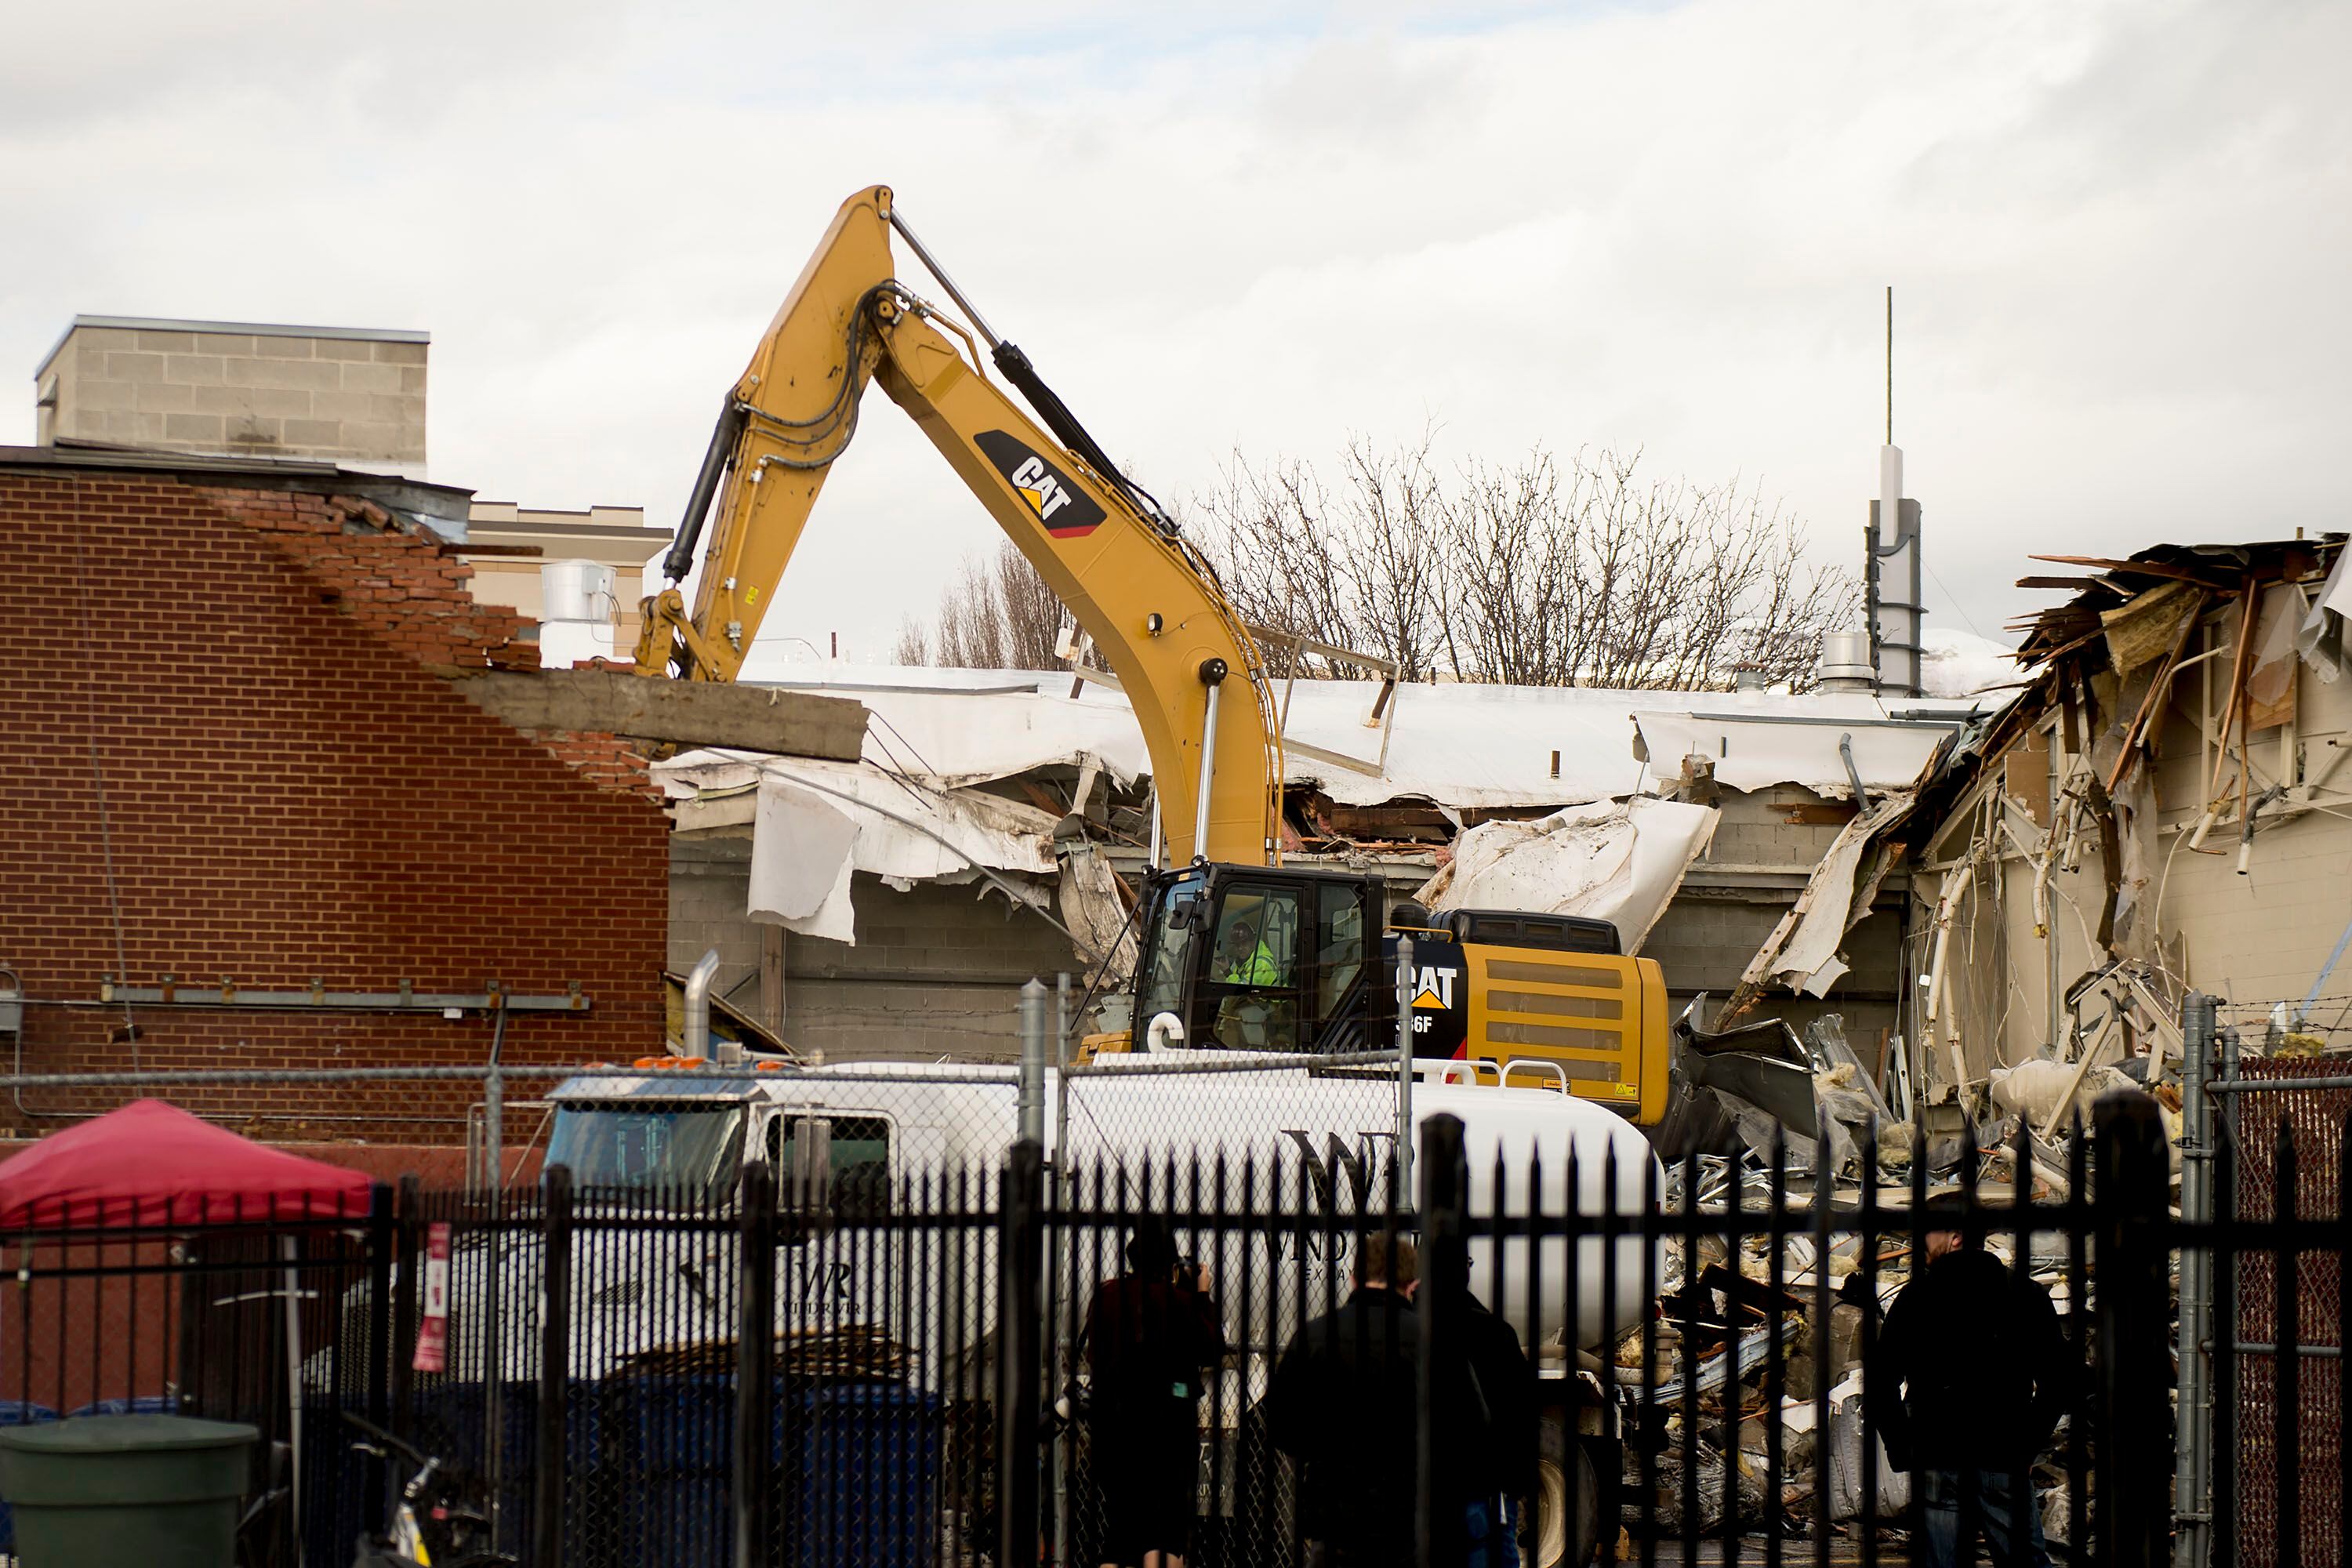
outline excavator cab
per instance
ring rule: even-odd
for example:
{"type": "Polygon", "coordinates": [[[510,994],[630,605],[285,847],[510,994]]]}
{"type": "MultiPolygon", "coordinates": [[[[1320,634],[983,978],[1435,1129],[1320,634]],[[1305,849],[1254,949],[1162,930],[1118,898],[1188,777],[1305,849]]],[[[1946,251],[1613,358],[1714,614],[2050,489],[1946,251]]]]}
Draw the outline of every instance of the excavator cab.
{"type": "Polygon", "coordinates": [[[1153,875],[1147,882],[1134,1021],[1141,1049],[1173,1046],[1286,1052],[1359,1047],[1337,1043],[1347,1035],[1360,1039],[1374,990],[1385,997],[1388,986],[1367,987],[1367,943],[1376,943],[1385,896],[1381,879],[1343,872],[1197,863],[1153,875]]]}
{"type": "Polygon", "coordinates": [[[1198,863],[1152,874],[1143,889],[1143,924],[1129,1049],[1150,1050],[1179,1047],[1327,1054],[1393,1048],[1399,1008],[1396,974],[1402,938],[1413,942],[1408,1011],[1416,1058],[1465,1062],[1468,1080],[1552,1088],[1607,1105],[1645,1126],[1664,1113],[1666,1089],[1665,991],[1656,961],[1622,955],[1617,930],[1604,921],[1565,915],[1460,909],[1436,917],[1408,902],[1389,910],[1383,879],[1343,871],[1198,863]]]}

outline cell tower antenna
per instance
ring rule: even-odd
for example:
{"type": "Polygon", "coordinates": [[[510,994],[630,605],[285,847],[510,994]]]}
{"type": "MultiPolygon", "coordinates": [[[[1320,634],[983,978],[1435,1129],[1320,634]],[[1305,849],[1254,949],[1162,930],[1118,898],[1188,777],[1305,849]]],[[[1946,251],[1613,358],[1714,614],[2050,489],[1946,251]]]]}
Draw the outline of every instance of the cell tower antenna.
{"type": "Polygon", "coordinates": [[[1886,424],[1885,445],[1893,447],[1893,292],[1891,284],[1885,288],[1885,415],[1886,424]]]}

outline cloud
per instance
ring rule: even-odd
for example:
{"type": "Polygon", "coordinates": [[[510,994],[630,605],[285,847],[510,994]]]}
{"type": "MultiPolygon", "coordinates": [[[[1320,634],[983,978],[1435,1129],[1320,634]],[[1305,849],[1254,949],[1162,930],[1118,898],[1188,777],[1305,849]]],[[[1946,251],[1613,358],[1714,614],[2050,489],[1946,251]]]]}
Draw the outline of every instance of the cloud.
{"type": "MultiPolygon", "coordinates": [[[[0,67],[0,151],[12,218],[0,231],[0,352],[28,371],[76,310],[425,327],[435,332],[432,439],[435,477],[533,505],[641,502],[672,519],[724,391],[841,197],[882,179],[958,280],[1108,443],[1166,493],[1208,483],[1231,451],[1324,457],[1351,432],[1401,441],[1434,420],[1452,456],[1503,458],[1531,444],[1645,446],[1654,470],[1759,479],[1807,520],[1824,556],[1848,553],[1872,488],[1884,417],[1881,287],[1897,287],[1896,431],[1926,511],[1937,620],[1986,631],[2032,599],[2008,588],[2028,552],[2347,526],[2341,484],[2321,461],[2352,412],[2352,322],[2337,282],[2352,234],[2352,114],[2330,78],[2352,48],[2352,13],[2322,5],[1875,5],[1845,0],[1489,10],[1193,7],[1174,22],[1072,5],[856,8],[411,4],[322,7],[248,0],[194,13],[160,4],[46,10],[0,67]]],[[[770,626],[876,655],[992,531],[923,440],[878,399],[826,491],[770,626]]],[[[0,412],[0,439],[30,439],[30,397],[0,412]]]]}

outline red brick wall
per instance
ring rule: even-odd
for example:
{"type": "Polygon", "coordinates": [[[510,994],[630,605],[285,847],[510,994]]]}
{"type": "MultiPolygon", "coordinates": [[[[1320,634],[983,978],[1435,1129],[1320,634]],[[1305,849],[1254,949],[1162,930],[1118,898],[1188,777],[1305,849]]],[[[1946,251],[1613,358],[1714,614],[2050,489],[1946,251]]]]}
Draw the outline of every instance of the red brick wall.
{"type": "MultiPolygon", "coordinates": [[[[491,1039],[486,1018],[136,1008],[137,1041],[114,1039],[123,1013],[94,1005],[100,975],[269,988],[393,989],[405,977],[420,990],[557,992],[577,981],[593,1002],[586,1016],[513,1015],[505,1047],[512,1062],[626,1058],[659,1047],[667,897],[667,827],[627,753],[608,737],[534,739],[483,713],[434,670],[537,659],[515,616],[475,605],[462,589],[466,570],[430,538],[402,532],[363,503],[267,491],[205,490],[170,479],[0,472],[0,963],[18,969],[28,994],[23,1055],[26,1070],[103,1070],[133,1066],[338,1066],[480,1062],[491,1039]],[[109,836],[121,915],[118,935],[105,868],[109,836]],[[594,757],[595,778],[559,762],[557,750],[594,757]]],[[[205,1113],[244,1116],[255,1136],[450,1139],[475,1085],[322,1090],[169,1090],[165,1097],[205,1113]]],[[[31,1089],[27,1108],[89,1112],[131,1096],[31,1089]]],[[[49,1127],[0,1094],[0,1126],[32,1133],[49,1127]]]]}

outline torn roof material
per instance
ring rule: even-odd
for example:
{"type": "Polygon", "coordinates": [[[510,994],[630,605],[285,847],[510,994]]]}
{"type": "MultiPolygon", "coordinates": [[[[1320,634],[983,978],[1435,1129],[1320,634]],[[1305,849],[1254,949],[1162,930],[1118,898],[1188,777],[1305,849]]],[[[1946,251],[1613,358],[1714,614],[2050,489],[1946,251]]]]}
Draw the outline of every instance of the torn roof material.
{"type": "MultiPolygon", "coordinates": [[[[1882,700],[1870,693],[1679,692],[1449,684],[1400,686],[1383,762],[1381,729],[1371,721],[1378,683],[1302,679],[1288,686],[1286,738],[1359,764],[1287,752],[1285,782],[1313,786],[1343,806],[1422,798],[1452,808],[1556,807],[1644,794],[1678,776],[1682,757],[1698,752],[1717,759],[1717,781],[1745,792],[1789,783],[1843,797],[1852,794],[1840,741],[1845,736],[1865,788],[1895,787],[1915,779],[1941,740],[1973,712],[1998,700],[1882,700]]],[[[944,787],[960,787],[1054,765],[1097,762],[1123,784],[1150,772],[1139,732],[1122,694],[1091,684],[1072,699],[1069,675],[827,665],[821,679],[790,680],[793,689],[856,697],[873,714],[866,746],[868,760],[944,787]]]]}

